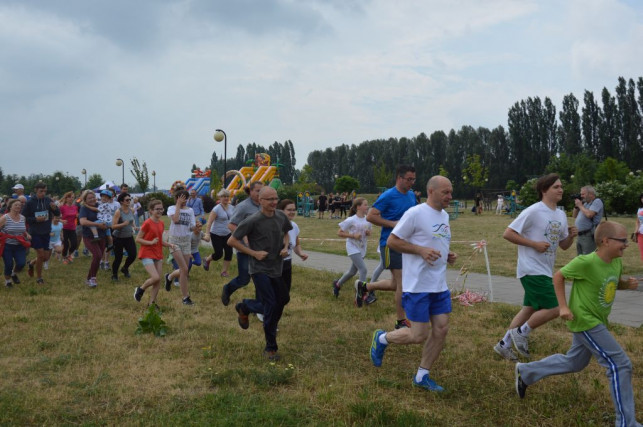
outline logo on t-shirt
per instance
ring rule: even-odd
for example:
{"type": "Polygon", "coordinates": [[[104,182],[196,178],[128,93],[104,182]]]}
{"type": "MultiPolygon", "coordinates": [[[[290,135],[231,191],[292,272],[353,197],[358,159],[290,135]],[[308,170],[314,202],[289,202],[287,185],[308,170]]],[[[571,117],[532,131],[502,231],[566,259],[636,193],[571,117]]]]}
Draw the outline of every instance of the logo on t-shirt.
{"type": "Polygon", "coordinates": [[[450,239],[450,234],[449,225],[447,224],[441,223],[443,224],[434,224],[432,233],[434,237],[450,239]]]}
{"type": "Polygon", "coordinates": [[[546,226],[544,235],[547,240],[552,245],[548,248],[548,252],[555,252],[560,240],[562,224],[560,221],[554,220],[550,220],[546,226]]]}
{"type": "Polygon", "coordinates": [[[604,281],[599,292],[599,302],[601,306],[606,308],[611,307],[614,301],[617,288],[618,288],[618,277],[610,276],[604,281]]]}

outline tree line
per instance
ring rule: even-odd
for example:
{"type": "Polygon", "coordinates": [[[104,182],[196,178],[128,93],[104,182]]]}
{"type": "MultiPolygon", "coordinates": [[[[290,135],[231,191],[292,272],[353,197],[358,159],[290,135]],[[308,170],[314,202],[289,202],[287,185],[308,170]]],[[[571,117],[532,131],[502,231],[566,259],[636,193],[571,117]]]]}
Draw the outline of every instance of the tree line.
{"type": "Polygon", "coordinates": [[[563,154],[572,164],[571,169],[585,175],[588,181],[582,184],[595,183],[594,176],[582,171],[594,168],[609,158],[621,161],[631,170],[640,169],[643,164],[643,76],[636,81],[619,77],[614,96],[604,87],[599,101],[590,90],[584,92],[582,109],[579,101],[573,93],[564,96],[559,114],[550,98],[531,97],[517,102],[509,108],[507,127],[499,126],[493,129],[463,125],[459,130],[452,129],[447,133],[439,129],[428,136],[424,133],[412,138],[394,138],[365,141],[360,144],[346,145],[311,152],[307,159],[308,173],[315,182],[328,191],[332,189],[335,178],[346,174],[360,181],[360,192],[375,192],[380,187],[393,186],[393,175],[396,165],[404,163],[416,165],[419,184],[436,174],[447,175],[453,183],[456,194],[467,197],[482,188],[502,189],[512,186],[517,189],[529,179],[543,174],[551,163],[558,161],[563,154]]]}

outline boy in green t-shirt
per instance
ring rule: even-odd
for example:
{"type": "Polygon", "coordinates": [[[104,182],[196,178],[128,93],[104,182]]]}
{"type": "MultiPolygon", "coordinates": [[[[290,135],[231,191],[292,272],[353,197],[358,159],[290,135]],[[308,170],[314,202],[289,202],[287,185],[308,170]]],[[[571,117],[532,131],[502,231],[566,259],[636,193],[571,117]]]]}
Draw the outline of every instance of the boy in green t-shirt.
{"type": "Polygon", "coordinates": [[[632,277],[625,279],[621,279],[622,267],[621,257],[628,243],[626,228],[620,224],[612,222],[602,222],[595,231],[595,240],[598,247],[596,252],[576,257],[554,275],[553,282],[560,309],[560,317],[568,321],[567,326],[573,333],[572,344],[566,355],[556,354],[536,362],[526,363],[517,363],[515,368],[516,382],[516,390],[520,398],[524,398],[527,387],[548,376],[575,372],[579,372],[587,366],[592,356],[605,368],[616,413],[615,426],[639,426],[635,418],[635,410],[631,378],[632,366],[628,357],[618,343],[607,329],[607,319],[612,307],[616,289],[636,289],[639,285],[637,279],[632,277]],[[573,281],[569,303],[567,304],[565,293],[565,279],[573,281]]]}

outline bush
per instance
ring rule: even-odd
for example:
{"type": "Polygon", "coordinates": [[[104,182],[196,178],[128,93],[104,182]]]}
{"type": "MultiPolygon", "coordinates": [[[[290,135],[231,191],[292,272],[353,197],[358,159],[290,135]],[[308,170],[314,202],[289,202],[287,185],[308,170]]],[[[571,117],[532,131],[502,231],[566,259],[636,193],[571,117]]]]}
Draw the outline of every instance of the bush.
{"type": "Polygon", "coordinates": [[[156,199],[160,200],[163,204],[164,211],[167,212],[168,207],[174,205],[175,203],[174,199],[162,192],[157,192],[153,193],[149,193],[139,199],[139,201],[147,212],[147,203],[152,200],[156,199]]]}

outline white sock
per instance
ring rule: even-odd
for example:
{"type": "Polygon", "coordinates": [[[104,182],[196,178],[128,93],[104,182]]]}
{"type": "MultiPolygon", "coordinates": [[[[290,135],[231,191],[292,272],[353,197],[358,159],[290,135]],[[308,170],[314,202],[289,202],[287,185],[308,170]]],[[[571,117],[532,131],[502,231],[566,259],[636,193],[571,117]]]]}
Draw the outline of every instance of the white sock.
{"type": "Polygon", "coordinates": [[[387,345],[389,344],[386,338],[386,333],[384,333],[379,336],[379,342],[382,344],[387,345]]]}
{"type": "Polygon", "coordinates": [[[519,328],[518,332],[525,337],[528,336],[531,331],[532,330],[528,324],[528,322],[526,322],[519,328]]]}
{"type": "Polygon", "coordinates": [[[417,372],[416,375],[416,382],[421,382],[422,380],[425,375],[429,375],[429,370],[421,367],[419,367],[417,372]]]}
{"type": "Polygon", "coordinates": [[[502,340],[504,344],[504,347],[511,347],[512,341],[511,334],[510,330],[508,330],[502,340]]]}

